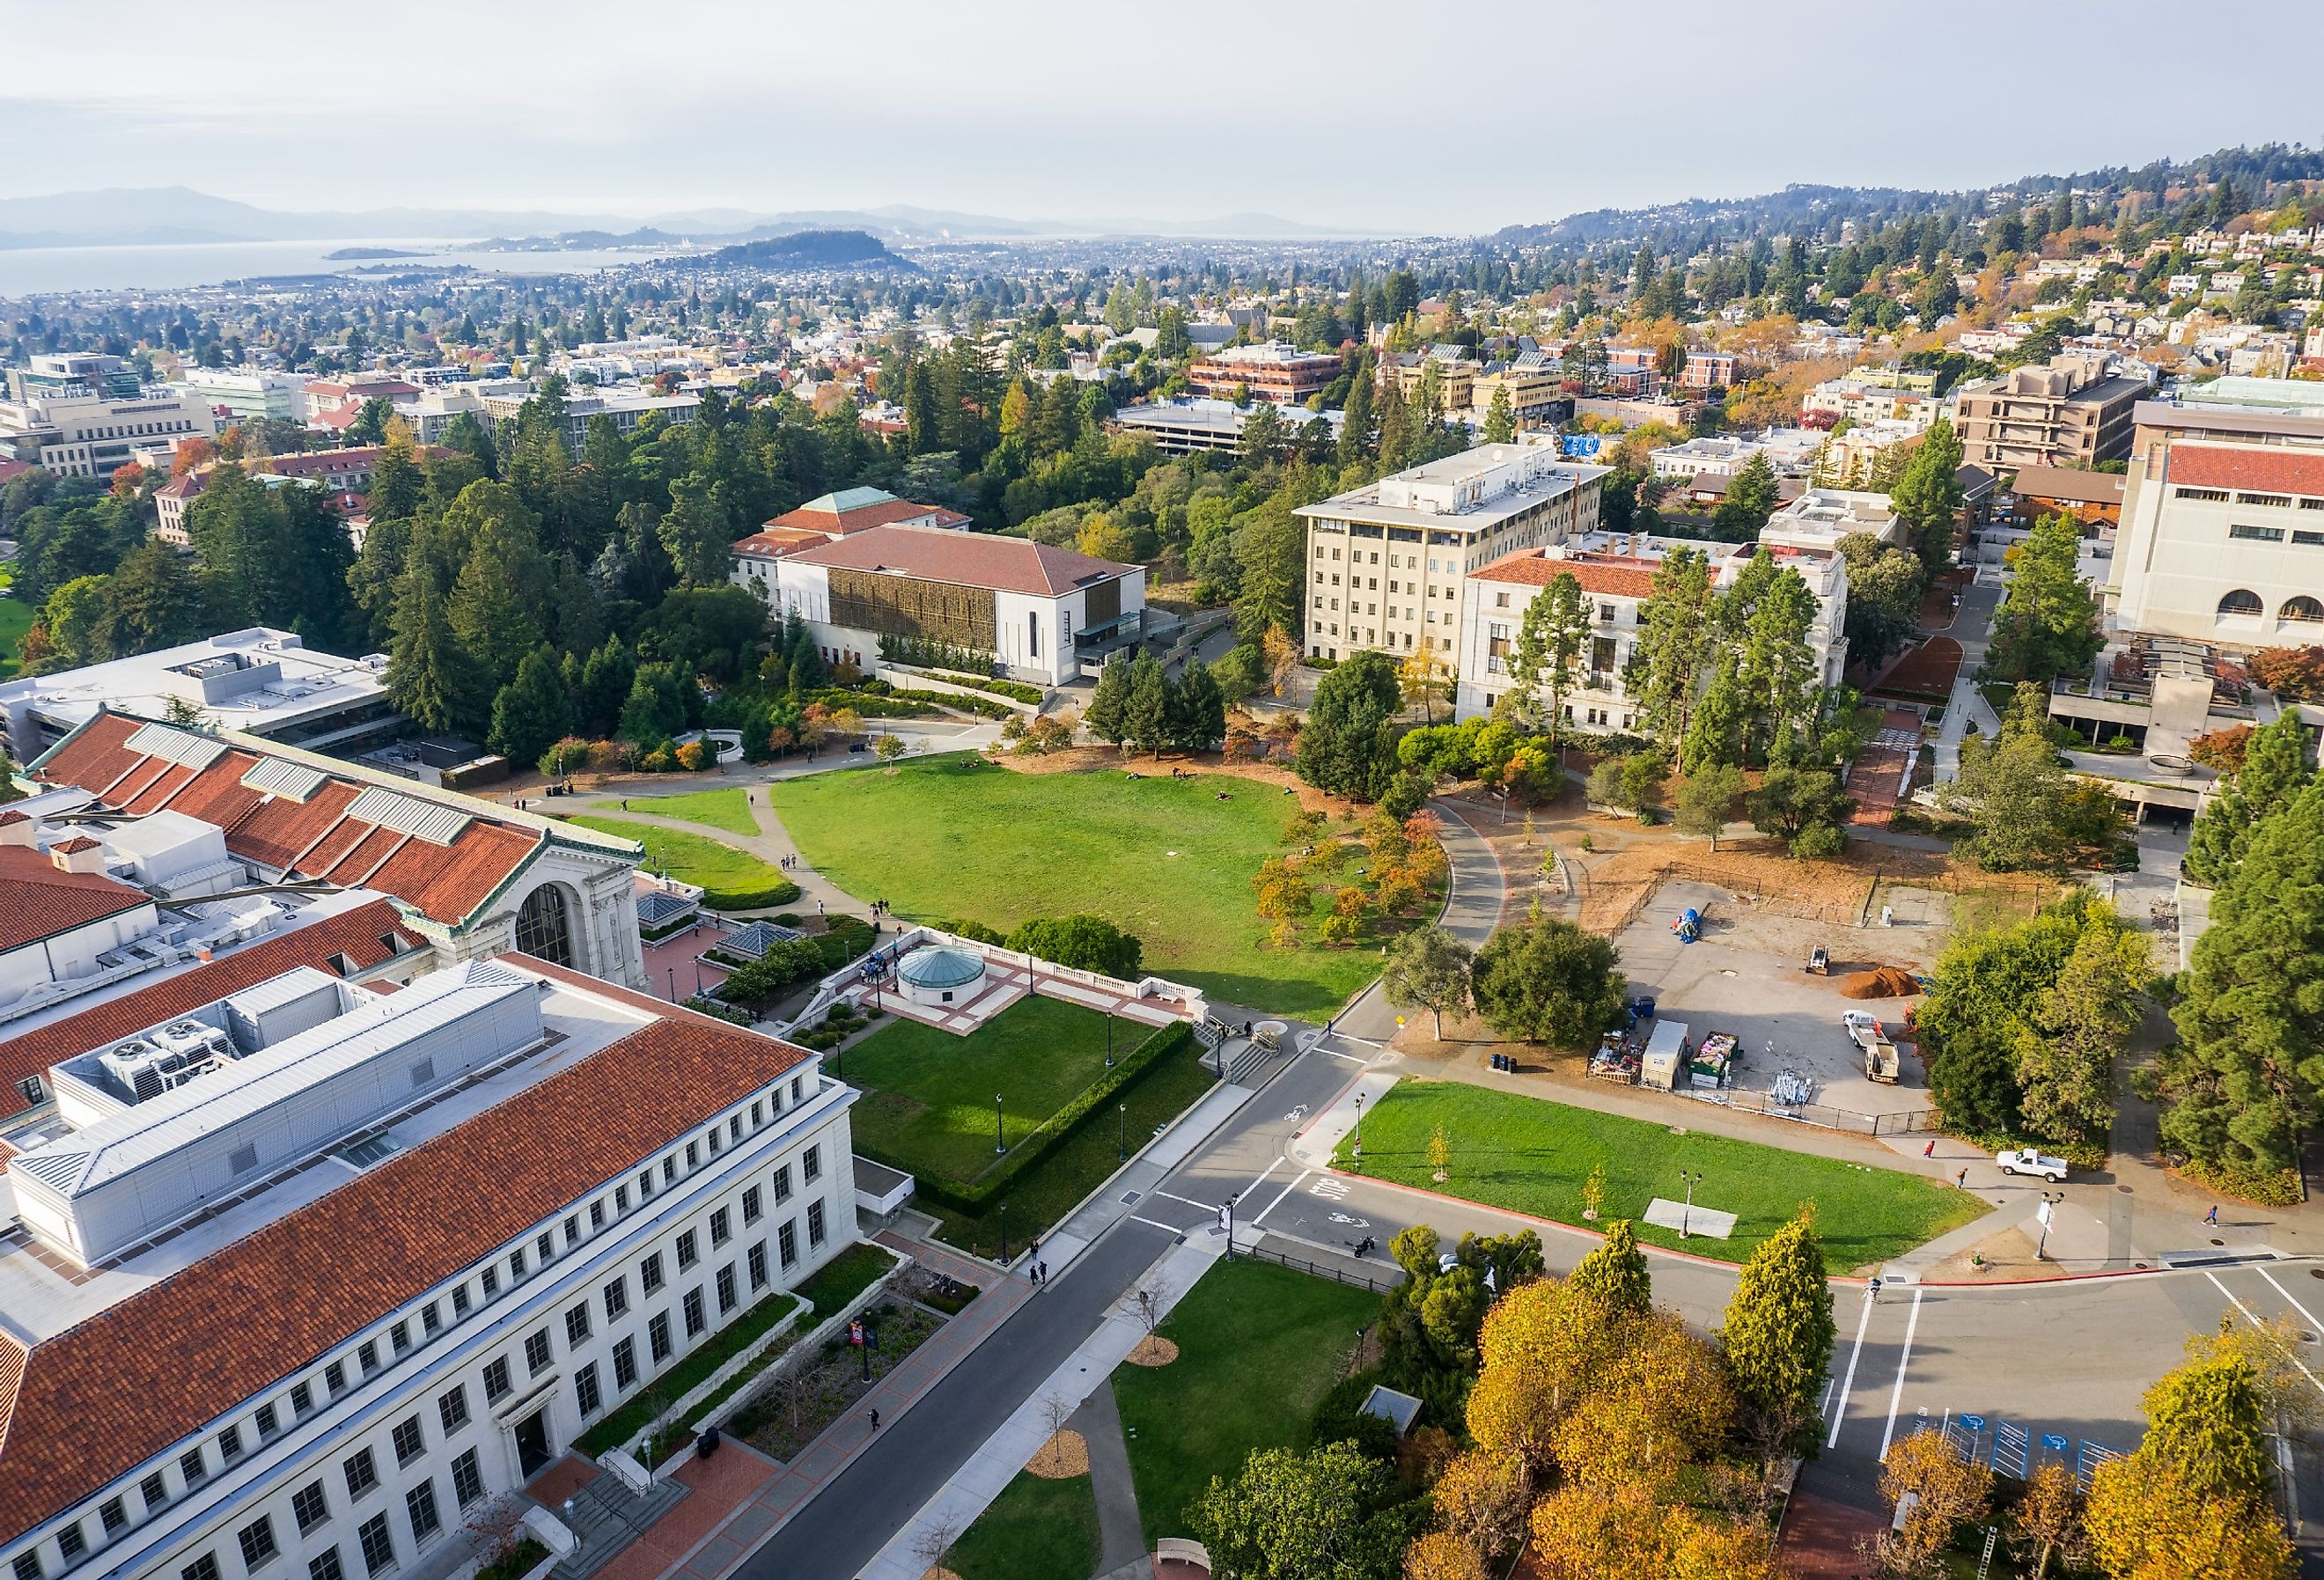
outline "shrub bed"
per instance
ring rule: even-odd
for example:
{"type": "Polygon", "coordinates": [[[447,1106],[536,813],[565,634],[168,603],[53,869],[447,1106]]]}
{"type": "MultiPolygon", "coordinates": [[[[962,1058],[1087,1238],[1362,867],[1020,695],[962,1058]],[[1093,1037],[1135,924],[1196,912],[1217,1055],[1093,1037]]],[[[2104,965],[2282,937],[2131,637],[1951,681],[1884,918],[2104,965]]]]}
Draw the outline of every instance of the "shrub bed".
{"type": "Polygon", "coordinates": [[[1045,693],[1038,687],[1009,679],[967,674],[947,670],[932,670],[934,677],[946,682],[1030,704],[1038,704],[1044,700],[1045,693]]]}
{"type": "Polygon", "coordinates": [[[2301,1183],[2297,1170],[2274,1170],[2200,1163],[2190,1160],[2174,1170],[2178,1175],[2215,1192],[2260,1206],[2281,1208],[2296,1206],[2301,1199],[2301,1183]]]}
{"type": "Polygon", "coordinates": [[[516,1541],[490,1562],[478,1568],[474,1580],[520,1580],[549,1556],[548,1548],[536,1538],[528,1534],[516,1541]]]}
{"type": "Polygon", "coordinates": [[[616,1448],[643,1430],[661,1409],[666,1409],[750,1347],[788,1314],[799,1302],[791,1293],[779,1292],[770,1295],[663,1372],[575,1440],[575,1447],[593,1456],[616,1448]]]}

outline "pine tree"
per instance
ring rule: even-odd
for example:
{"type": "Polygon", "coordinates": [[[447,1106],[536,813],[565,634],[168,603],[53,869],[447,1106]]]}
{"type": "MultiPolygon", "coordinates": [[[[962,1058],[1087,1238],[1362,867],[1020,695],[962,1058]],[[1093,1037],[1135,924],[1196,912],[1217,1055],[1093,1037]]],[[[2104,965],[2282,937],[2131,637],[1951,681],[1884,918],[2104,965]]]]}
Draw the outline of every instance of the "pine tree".
{"type": "Polygon", "coordinates": [[[1739,1398],[1770,1421],[1800,1425],[1812,1421],[1837,1332],[1823,1249],[1809,1208],[1804,1210],[1759,1245],[1743,1269],[1717,1335],[1739,1398]]]}
{"type": "Polygon", "coordinates": [[[1527,605],[1511,654],[1511,668],[1528,715],[1541,722],[1554,746],[1567,733],[1564,698],[1575,684],[1578,661],[1591,628],[1579,582],[1571,571],[1560,571],[1527,605]]]}
{"type": "Polygon", "coordinates": [[[573,709],[554,651],[544,643],[526,655],[518,667],[514,677],[495,697],[488,741],[493,750],[521,768],[536,763],[552,744],[573,731],[573,709]]]}
{"type": "Polygon", "coordinates": [[[1214,750],[1222,744],[1226,735],[1225,697],[1210,668],[1198,658],[1190,659],[1172,692],[1168,731],[1171,745],[1179,750],[1195,752],[1214,750]]]}
{"type": "Polygon", "coordinates": [[[2229,881],[2249,844],[2255,826],[2281,808],[2310,781],[2310,774],[2306,760],[2307,732],[2297,707],[2286,707],[2276,720],[2255,732],[2247,740],[2245,761],[2227,784],[2215,794],[2195,822],[2181,872],[2191,882],[2215,888],[2229,881]]]}
{"type": "Polygon", "coordinates": [[[1924,576],[1932,581],[1951,563],[1954,534],[1963,502],[1963,490],[1958,476],[1963,461],[1962,448],[1950,420],[1939,419],[1914,449],[1903,476],[1891,494],[1891,509],[1906,525],[1909,542],[1923,564],[1924,576]]]}
{"type": "Polygon", "coordinates": [[[1130,690],[1130,666],[1125,650],[1117,650],[1104,662],[1084,714],[1084,723],[1093,737],[1120,747],[1127,732],[1126,710],[1130,690]]]}
{"type": "Polygon", "coordinates": [[[637,662],[618,634],[608,636],[603,644],[591,652],[582,669],[580,691],[576,694],[577,727],[594,736],[606,736],[615,728],[621,711],[634,681],[637,662]]]}
{"type": "Polygon", "coordinates": [[[1515,439],[1517,430],[1516,416],[1507,384],[1496,384],[1489,407],[1482,431],[1483,441],[1487,443],[1509,443],[1515,439]]]}
{"type": "Polygon", "coordinates": [[[1995,672],[2006,680],[2047,682],[2061,675],[2080,672],[2104,646],[2096,593],[2076,569],[2081,540],[2072,517],[2061,513],[2041,517],[2024,540],[2011,551],[2005,596],[1996,615],[1990,662],[1995,672]]]}
{"type": "Polygon", "coordinates": [[[456,517],[480,490],[493,490],[499,508],[473,512],[471,543],[446,607],[451,631],[475,666],[474,683],[480,689],[467,700],[455,699],[455,711],[481,724],[499,687],[512,676],[522,657],[542,640],[549,581],[529,517],[505,485],[478,484],[465,491],[454,513],[456,517]]]}
{"type": "Polygon", "coordinates": [[[1641,716],[1648,732],[1668,750],[1685,737],[1695,698],[1699,665],[1711,645],[1712,580],[1708,559],[1701,550],[1681,548],[1670,552],[1655,568],[1649,597],[1642,611],[1643,629],[1634,647],[1628,684],[1639,699],[1641,716]]]}
{"type": "Polygon", "coordinates": [[[1633,1222],[1623,1218],[1610,1224],[1604,1241],[1577,1264],[1568,1280],[1570,1289],[1588,1294],[1610,1308],[1645,1316],[1651,1308],[1651,1280],[1646,1260],[1637,1247],[1633,1222]]]}
{"type": "Polygon", "coordinates": [[[1157,759],[1168,740],[1172,687],[1160,664],[1150,652],[1141,651],[1130,668],[1130,689],[1123,707],[1122,727],[1124,744],[1132,750],[1150,750],[1157,759]]]}
{"type": "Polygon", "coordinates": [[[733,567],[732,544],[733,534],[728,514],[718,496],[723,490],[691,475],[671,484],[672,508],[660,520],[658,535],[683,587],[724,586],[733,567]]]}
{"type": "Polygon", "coordinates": [[[471,665],[450,629],[442,593],[429,567],[416,559],[406,570],[396,598],[395,630],[387,677],[387,695],[398,711],[431,734],[447,732],[470,721],[457,711],[474,691],[471,665]]]}
{"type": "Polygon", "coordinates": [[[1723,536],[1738,542],[1755,540],[1780,503],[1778,484],[1765,451],[1755,451],[1729,480],[1725,494],[1714,514],[1714,524],[1723,536]]]}

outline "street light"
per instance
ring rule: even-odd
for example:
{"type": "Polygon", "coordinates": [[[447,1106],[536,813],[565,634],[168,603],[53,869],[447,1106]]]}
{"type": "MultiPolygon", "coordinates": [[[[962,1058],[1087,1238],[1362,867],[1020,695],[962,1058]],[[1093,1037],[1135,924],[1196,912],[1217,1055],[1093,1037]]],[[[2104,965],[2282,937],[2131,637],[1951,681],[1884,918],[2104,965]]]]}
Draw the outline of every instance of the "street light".
{"type": "Polygon", "coordinates": [[[2041,1226],[2041,1233],[2037,1244],[2036,1260],[2045,1260],[2046,1239],[2052,1224],[2055,1206],[2065,1199],[2064,1193],[2046,1191],[2041,1193],[2042,1206],[2037,1210],[2041,1226]]]}
{"type": "Polygon", "coordinates": [[[1120,1116],[1118,1127],[1118,1161],[1126,1161],[1126,1102],[1120,1105],[1120,1116]]]}
{"type": "Polygon", "coordinates": [[[996,1107],[996,1154],[1005,1153],[1006,1150],[1002,1105],[1003,1100],[1001,1095],[997,1094],[995,1098],[996,1107]]]}
{"type": "Polygon", "coordinates": [[[1680,1233],[1683,1240],[1691,1237],[1691,1221],[1692,1190],[1703,1178],[1699,1171],[1681,1170],[1681,1176],[1685,1187],[1685,1204],[1680,1233]]]}
{"type": "Polygon", "coordinates": [[[669,993],[669,1000],[674,1003],[678,1002],[675,983],[675,969],[674,965],[668,968],[669,993]]]}
{"type": "Polygon", "coordinates": [[[1226,1229],[1227,1242],[1225,1259],[1231,1262],[1234,1260],[1233,1235],[1234,1232],[1234,1209],[1240,1195],[1230,1195],[1222,1208],[1226,1229]]]}
{"type": "Polygon", "coordinates": [[[1107,1049],[1105,1058],[1105,1067],[1111,1068],[1114,1064],[1112,1026],[1112,1016],[1109,1008],[1105,1014],[1105,1021],[1107,1039],[1107,1049]]]}

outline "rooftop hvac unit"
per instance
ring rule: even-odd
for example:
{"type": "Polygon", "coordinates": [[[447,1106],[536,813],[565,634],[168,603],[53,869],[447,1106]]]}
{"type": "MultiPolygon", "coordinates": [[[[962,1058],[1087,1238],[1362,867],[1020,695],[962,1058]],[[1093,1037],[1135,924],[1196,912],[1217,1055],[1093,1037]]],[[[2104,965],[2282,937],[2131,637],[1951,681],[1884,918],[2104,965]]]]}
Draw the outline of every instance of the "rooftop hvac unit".
{"type": "Polygon", "coordinates": [[[180,1086],[215,1067],[216,1058],[206,1050],[186,1051],[166,1049],[143,1039],[134,1039],[108,1049],[100,1060],[138,1103],[147,1101],[180,1086]]]}
{"type": "Polygon", "coordinates": [[[164,1051],[189,1060],[212,1062],[235,1058],[237,1053],[225,1030],[197,1020],[187,1019],[148,1032],[145,1038],[164,1051]]]}

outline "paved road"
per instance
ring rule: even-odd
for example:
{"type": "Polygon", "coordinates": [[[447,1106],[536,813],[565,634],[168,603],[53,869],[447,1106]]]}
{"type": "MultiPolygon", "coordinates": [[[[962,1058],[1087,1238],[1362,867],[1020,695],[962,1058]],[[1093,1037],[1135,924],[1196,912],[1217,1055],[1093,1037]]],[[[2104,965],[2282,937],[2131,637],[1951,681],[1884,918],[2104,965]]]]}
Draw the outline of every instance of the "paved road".
{"type": "MultiPolygon", "coordinates": [[[[1439,817],[1450,872],[1448,897],[1439,923],[1474,949],[1481,947],[1499,924],[1509,895],[1508,878],[1490,845],[1465,820],[1474,811],[1441,799],[1431,803],[1430,809],[1439,817]]],[[[1338,1030],[1369,1043],[1386,1044],[1397,1031],[1397,1012],[1375,981],[1335,1018],[1338,1030]]]]}

